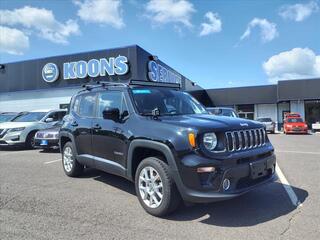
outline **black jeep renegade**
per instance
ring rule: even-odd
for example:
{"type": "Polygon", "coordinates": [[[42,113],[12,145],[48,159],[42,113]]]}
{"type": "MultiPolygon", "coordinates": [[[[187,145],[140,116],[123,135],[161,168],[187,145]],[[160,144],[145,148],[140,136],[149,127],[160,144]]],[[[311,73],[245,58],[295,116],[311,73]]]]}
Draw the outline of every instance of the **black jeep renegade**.
{"type": "Polygon", "coordinates": [[[96,86],[88,86],[72,98],[69,113],[64,119],[64,123],[60,131],[60,143],[64,172],[69,176],[77,176],[82,173],[84,167],[90,167],[121,176],[134,182],[137,196],[144,209],[152,215],[162,216],[175,210],[183,200],[187,202],[211,202],[233,198],[274,179],[276,160],[273,147],[268,139],[264,126],[256,122],[241,119],[210,115],[200,103],[187,93],[175,88],[159,86],[148,86],[120,84],[100,84],[96,86]]]}

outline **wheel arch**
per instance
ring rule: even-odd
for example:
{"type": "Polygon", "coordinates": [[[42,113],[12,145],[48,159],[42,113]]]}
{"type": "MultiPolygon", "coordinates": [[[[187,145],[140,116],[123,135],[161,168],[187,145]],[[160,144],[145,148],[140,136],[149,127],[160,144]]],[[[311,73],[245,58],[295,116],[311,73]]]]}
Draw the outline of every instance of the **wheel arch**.
{"type": "Polygon", "coordinates": [[[59,135],[59,145],[61,154],[63,152],[63,148],[66,143],[70,141],[72,144],[75,154],[78,155],[78,153],[75,143],[74,138],[72,134],[67,132],[60,132],[59,135]]]}
{"type": "Polygon", "coordinates": [[[150,140],[136,139],[138,140],[133,140],[130,144],[128,151],[127,164],[127,178],[132,181],[134,181],[135,171],[137,167],[138,164],[146,157],[154,156],[155,157],[159,157],[159,155],[164,158],[163,160],[169,165],[170,169],[170,170],[177,171],[177,167],[173,154],[171,150],[168,146],[163,143],[157,142],[150,140]],[[137,159],[135,155],[137,152],[137,150],[141,150],[141,149],[146,151],[147,153],[146,155],[143,155],[143,159],[139,158],[137,159]],[[149,153],[153,153],[152,155],[148,154],[149,153]]]}

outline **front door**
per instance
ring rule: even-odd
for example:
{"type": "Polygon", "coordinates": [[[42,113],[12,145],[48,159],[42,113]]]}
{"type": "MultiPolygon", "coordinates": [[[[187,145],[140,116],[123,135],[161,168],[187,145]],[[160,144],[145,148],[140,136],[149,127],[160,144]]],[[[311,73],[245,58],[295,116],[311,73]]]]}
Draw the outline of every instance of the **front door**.
{"type": "MultiPolygon", "coordinates": [[[[112,108],[118,108],[120,111],[120,116],[125,110],[124,94],[120,91],[105,91],[99,93],[98,97],[98,101],[97,118],[94,119],[92,133],[93,131],[92,139],[93,153],[96,158],[96,167],[104,169],[110,167],[107,165],[113,165],[120,168],[124,169],[126,165],[125,164],[126,155],[125,148],[126,141],[125,140],[123,129],[125,122],[120,120],[117,122],[108,119],[104,119],[102,114],[103,110],[107,107],[112,108]]],[[[105,169],[107,171],[111,169],[105,169]]]]}

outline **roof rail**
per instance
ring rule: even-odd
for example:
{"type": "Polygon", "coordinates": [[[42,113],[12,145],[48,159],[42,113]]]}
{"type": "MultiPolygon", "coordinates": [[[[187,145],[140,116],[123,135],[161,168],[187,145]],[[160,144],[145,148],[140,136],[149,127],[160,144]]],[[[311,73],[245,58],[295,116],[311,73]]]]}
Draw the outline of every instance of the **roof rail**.
{"type": "Polygon", "coordinates": [[[82,85],[82,89],[83,88],[85,89],[80,90],[78,93],[86,91],[91,91],[92,89],[110,86],[122,86],[127,87],[128,85],[129,84],[121,83],[112,82],[102,81],[97,81],[96,83],[92,84],[86,84],[82,85]]]}

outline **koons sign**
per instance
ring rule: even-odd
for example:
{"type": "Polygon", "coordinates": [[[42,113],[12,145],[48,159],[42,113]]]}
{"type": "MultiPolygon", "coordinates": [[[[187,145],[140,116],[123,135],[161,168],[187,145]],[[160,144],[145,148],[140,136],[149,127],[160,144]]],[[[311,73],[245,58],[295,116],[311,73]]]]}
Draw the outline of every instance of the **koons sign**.
{"type": "MultiPolygon", "coordinates": [[[[99,76],[103,76],[110,75],[108,76],[119,75],[124,75],[129,72],[128,60],[126,56],[121,56],[116,57],[111,57],[107,59],[106,58],[96,59],[92,59],[87,62],[87,61],[82,60],[74,62],[67,62],[63,64],[63,77],[65,80],[70,79],[74,79],[90,77],[94,78],[99,76]]],[[[59,76],[59,70],[56,64],[52,63],[47,63],[43,68],[42,72],[42,76],[45,81],[50,83],[56,81],[59,76]]]]}

